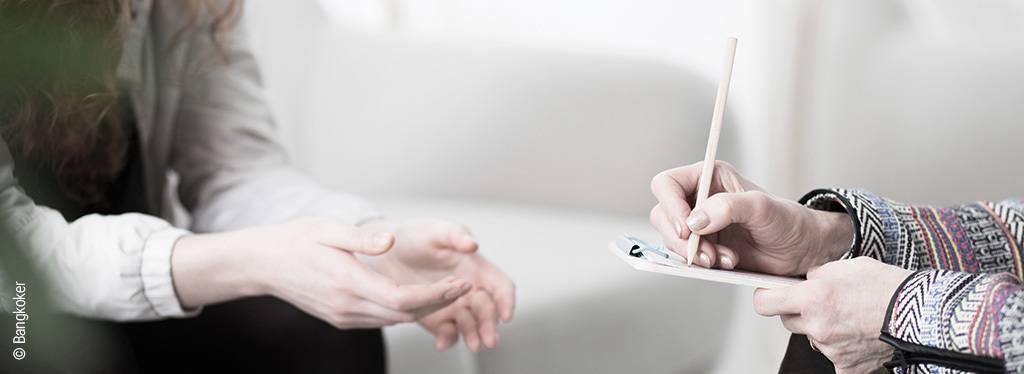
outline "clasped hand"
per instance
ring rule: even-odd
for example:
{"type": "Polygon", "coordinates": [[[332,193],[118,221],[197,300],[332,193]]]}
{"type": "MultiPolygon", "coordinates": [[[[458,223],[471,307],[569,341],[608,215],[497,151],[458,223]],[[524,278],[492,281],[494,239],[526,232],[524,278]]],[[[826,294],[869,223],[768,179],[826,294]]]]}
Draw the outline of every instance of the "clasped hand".
{"type": "Polygon", "coordinates": [[[511,321],[515,305],[515,286],[504,273],[477,253],[478,244],[464,226],[441,221],[417,221],[409,222],[373,221],[358,227],[337,223],[327,219],[301,219],[288,223],[220,233],[185,236],[176,242],[172,258],[173,279],[180,303],[187,309],[248,296],[273,295],[338,328],[374,328],[408,322],[417,322],[436,336],[435,348],[442,351],[457,342],[460,335],[473,352],[496,346],[498,339],[497,326],[500,321],[511,321]]]}

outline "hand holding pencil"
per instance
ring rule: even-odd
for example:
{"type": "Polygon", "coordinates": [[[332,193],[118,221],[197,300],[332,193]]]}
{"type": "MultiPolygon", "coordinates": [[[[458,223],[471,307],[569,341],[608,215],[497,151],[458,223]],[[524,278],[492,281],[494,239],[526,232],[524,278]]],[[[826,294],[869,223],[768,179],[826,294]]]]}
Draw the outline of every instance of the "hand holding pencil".
{"type": "Polygon", "coordinates": [[[664,245],[684,257],[691,263],[701,267],[730,269],[737,268],[770,274],[792,276],[805,274],[810,268],[838,258],[851,247],[853,235],[852,223],[846,214],[812,210],[793,201],[775,197],[740,174],[732,165],[715,159],[736,44],[735,38],[727,42],[726,58],[716,101],[705,161],[664,171],[653,177],[651,188],[659,203],[651,210],[650,222],[661,234],[664,245]]]}
{"type": "Polygon", "coordinates": [[[651,223],[659,233],[665,246],[684,257],[693,233],[701,236],[697,254],[694,258],[694,266],[728,269],[738,268],[762,273],[789,276],[803,275],[811,268],[836,259],[849,250],[853,241],[853,226],[848,214],[810,209],[794,201],[774,196],[742,175],[729,163],[717,160],[709,186],[709,198],[697,208],[693,208],[704,163],[700,162],[663,171],[652,179],[652,190],[658,202],[649,215],[651,223]]]}

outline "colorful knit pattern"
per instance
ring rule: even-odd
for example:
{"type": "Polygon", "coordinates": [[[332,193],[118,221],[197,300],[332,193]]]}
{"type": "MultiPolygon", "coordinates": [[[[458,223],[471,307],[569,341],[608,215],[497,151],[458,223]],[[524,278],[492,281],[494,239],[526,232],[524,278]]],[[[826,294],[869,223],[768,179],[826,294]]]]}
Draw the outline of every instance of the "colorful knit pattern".
{"type": "Polygon", "coordinates": [[[941,366],[929,364],[922,364],[908,367],[894,368],[894,373],[899,374],[963,374],[963,371],[948,368],[941,366]]]}
{"type": "Polygon", "coordinates": [[[1020,281],[1009,273],[991,274],[976,274],[939,270],[923,270],[912,275],[894,297],[892,314],[883,329],[896,338],[911,343],[942,348],[958,352],[990,357],[1002,357],[1000,320],[1003,316],[1001,312],[1010,296],[1020,289],[1020,281]]]}
{"type": "MultiPolygon", "coordinates": [[[[1021,259],[1024,242],[1024,200],[1007,200],[999,203],[981,202],[946,208],[908,205],[885,199],[866,191],[845,189],[814,190],[800,201],[815,209],[848,212],[856,228],[855,243],[846,257],[867,256],[911,270],[923,269],[909,278],[892,298],[891,313],[883,329],[898,340],[948,351],[1002,359],[1010,372],[1024,372],[1024,290],[1020,282],[1024,269],[1021,259]]],[[[948,372],[934,366],[919,365],[899,372],[948,372]]]]}

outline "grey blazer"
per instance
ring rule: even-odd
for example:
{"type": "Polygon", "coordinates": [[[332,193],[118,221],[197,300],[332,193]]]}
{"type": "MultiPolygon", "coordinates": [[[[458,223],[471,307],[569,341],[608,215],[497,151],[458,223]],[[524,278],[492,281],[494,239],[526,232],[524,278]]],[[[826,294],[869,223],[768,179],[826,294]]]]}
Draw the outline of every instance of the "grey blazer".
{"type": "MultiPolygon", "coordinates": [[[[14,229],[15,235],[26,242],[29,256],[39,263],[56,289],[56,299],[67,311],[87,317],[115,320],[141,320],[186,316],[199,312],[182,310],[171,281],[170,258],[176,239],[191,232],[213,232],[284,221],[297,216],[326,216],[353,225],[376,215],[364,201],[351,195],[327,190],[289,166],[284,150],[275,137],[274,123],[262,92],[260,72],[249,47],[244,18],[232,32],[224,48],[230,62],[220,62],[217,48],[209,36],[210,18],[201,19],[175,44],[173,38],[185,24],[187,13],[177,1],[136,0],[135,17],[128,34],[117,76],[128,91],[137,116],[147,191],[145,212],[112,216],[89,215],[69,223],[53,209],[34,204],[19,186],[14,176],[14,163],[7,145],[0,141],[0,222],[14,229]],[[176,195],[191,216],[191,227],[177,228],[168,222],[171,211],[167,197],[176,195]],[[179,182],[176,194],[166,191],[170,174],[177,174],[179,182]]],[[[9,310],[13,281],[7,282],[0,273],[0,305],[9,310]]]]}

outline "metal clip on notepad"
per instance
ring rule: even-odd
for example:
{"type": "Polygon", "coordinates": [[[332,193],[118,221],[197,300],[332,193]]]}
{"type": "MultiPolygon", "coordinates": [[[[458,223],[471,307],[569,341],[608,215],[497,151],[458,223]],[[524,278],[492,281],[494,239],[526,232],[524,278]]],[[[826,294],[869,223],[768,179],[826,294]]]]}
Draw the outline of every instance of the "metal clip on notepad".
{"type": "Polygon", "coordinates": [[[652,245],[640,239],[630,236],[623,236],[616,241],[617,247],[625,253],[632,257],[640,258],[655,261],[659,259],[664,260],[675,260],[680,261],[683,259],[678,254],[660,245],[652,245]]]}

